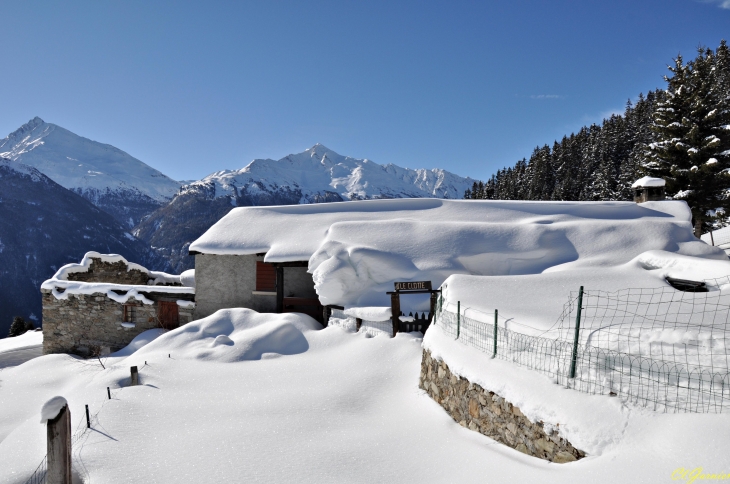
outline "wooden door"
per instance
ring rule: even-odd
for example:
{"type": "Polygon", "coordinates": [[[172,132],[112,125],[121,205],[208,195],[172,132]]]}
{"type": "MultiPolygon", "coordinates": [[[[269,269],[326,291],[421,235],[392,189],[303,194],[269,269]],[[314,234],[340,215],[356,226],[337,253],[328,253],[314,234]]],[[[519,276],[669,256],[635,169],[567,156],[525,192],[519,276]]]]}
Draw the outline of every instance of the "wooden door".
{"type": "Polygon", "coordinates": [[[177,328],[179,325],[179,317],[178,306],[176,302],[164,301],[157,301],[157,312],[158,318],[161,327],[168,330],[177,328]]]}

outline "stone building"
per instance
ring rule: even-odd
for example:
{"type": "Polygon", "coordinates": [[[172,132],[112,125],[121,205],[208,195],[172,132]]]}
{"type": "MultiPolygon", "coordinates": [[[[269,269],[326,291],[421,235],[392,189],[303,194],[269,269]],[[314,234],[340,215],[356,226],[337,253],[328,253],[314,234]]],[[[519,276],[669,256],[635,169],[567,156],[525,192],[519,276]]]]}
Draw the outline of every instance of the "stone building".
{"type": "Polygon", "coordinates": [[[88,252],[79,264],[70,264],[63,267],[50,279],[44,282],[41,287],[43,311],[44,354],[55,353],[72,353],[84,356],[107,354],[123,348],[142,332],[156,328],[172,329],[191,321],[195,303],[194,272],[190,271],[178,276],[148,270],[141,266],[128,262],[121,256],[88,252]]]}

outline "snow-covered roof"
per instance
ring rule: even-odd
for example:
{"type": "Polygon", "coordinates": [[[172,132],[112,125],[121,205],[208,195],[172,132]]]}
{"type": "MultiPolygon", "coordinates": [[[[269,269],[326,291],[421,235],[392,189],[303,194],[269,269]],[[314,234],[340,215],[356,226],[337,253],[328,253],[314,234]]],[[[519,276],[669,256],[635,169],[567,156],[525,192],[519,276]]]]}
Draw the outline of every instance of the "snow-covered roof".
{"type": "Polygon", "coordinates": [[[353,229],[363,241],[367,239],[369,229],[378,229],[386,222],[400,221],[410,226],[393,227],[396,231],[378,241],[378,249],[387,251],[393,248],[402,247],[406,241],[419,242],[413,238],[418,234],[409,230],[418,228],[430,231],[438,227],[443,230],[440,235],[447,238],[456,235],[460,229],[475,224],[506,224],[522,226],[535,226],[570,221],[594,221],[650,219],[668,219],[689,220],[689,211],[685,203],[638,205],[632,202],[555,202],[413,199],[390,199],[349,202],[278,206],[248,207],[235,208],[190,245],[190,253],[226,255],[243,255],[266,253],[265,262],[308,261],[334,231],[353,229]]]}
{"type": "Polygon", "coordinates": [[[646,176],[636,181],[632,184],[632,188],[658,187],[664,187],[666,184],[665,180],[661,178],[658,178],[646,176]]]}
{"type": "Polygon", "coordinates": [[[625,264],[646,251],[662,250],[718,259],[723,253],[697,240],[692,233],[691,212],[683,201],[649,202],[640,205],[632,202],[556,202],[397,199],[308,205],[235,208],[191,245],[191,251],[204,254],[235,255],[265,253],[265,262],[307,260],[321,303],[347,306],[386,306],[390,303],[384,292],[393,290],[392,281],[431,280],[436,287],[452,274],[495,275],[539,274],[548,270],[565,270],[577,267],[607,267],[625,264]]]}
{"type": "Polygon", "coordinates": [[[69,295],[105,293],[109,298],[121,303],[126,302],[130,299],[135,299],[147,304],[153,304],[143,293],[195,294],[194,270],[184,272],[182,275],[173,275],[157,271],[151,271],[138,264],[128,262],[123,256],[116,254],[102,254],[92,251],[86,253],[82,260],[79,264],[73,263],[65,265],[56,272],[53,277],[41,283],[41,289],[49,291],[58,299],[67,299],[69,295]],[[127,271],[136,270],[147,274],[151,278],[146,285],[123,284],[100,282],[68,281],[68,274],[87,272],[93,263],[95,258],[107,263],[123,262],[127,267],[127,271]],[[163,284],[185,284],[174,286],[163,284]]]}

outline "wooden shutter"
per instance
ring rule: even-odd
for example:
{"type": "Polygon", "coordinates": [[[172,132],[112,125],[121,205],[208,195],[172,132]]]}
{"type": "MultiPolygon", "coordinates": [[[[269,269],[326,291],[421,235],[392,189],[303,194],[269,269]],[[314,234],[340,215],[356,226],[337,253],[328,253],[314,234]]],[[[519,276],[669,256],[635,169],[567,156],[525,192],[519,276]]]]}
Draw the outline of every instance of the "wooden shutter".
{"type": "Polygon", "coordinates": [[[272,292],[276,291],[276,274],[275,267],[271,264],[258,261],[256,263],[256,291],[263,291],[272,292]]]}

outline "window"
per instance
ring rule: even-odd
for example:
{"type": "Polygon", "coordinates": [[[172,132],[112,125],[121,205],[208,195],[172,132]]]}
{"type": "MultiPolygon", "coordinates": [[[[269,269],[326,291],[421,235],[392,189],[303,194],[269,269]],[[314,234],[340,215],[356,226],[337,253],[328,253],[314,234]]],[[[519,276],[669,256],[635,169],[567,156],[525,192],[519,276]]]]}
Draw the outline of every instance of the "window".
{"type": "Polygon", "coordinates": [[[276,271],[273,264],[256,261],[256,291],[274,292],[276,289],[276,271]]]}
{"type": "Polygon", "coordinates": [[[132,322],[132,323],[136,322],[136,305],[132,304],[123,304],[123,321],[126,322],[132,322]]]}

